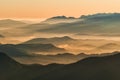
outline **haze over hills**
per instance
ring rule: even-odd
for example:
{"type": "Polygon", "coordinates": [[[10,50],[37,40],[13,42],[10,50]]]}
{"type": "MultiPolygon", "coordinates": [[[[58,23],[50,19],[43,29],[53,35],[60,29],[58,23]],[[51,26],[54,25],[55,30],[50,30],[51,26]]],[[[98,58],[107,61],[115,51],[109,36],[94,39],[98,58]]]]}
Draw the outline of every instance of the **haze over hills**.
{"type": "Polygon", "coordinates": [[[37,45],[26,44],[22,45],[24,44],[14,45],[10,44],[2,45],[1,43],[0,48],[0,52],[4,52],[5,53],[17,61],[21,63],[28,64],[41,64],[45,65],[53,63],[66,64],[72,63],[87,57],[90,55],[83,54],[73,55],[75,54],[69,53],[65,53],[66,51],[64,49],[58,48],[52,45],[48,44],[35,44],[37,45]],[[49,47],[50,45],[50,49],[49,47]]]}
{"type": "Polygon", "coordinates": [[[102,46],[98,47],[101,49],[108,49],[106,50],[110,49],[114,49],[112,48],[116,49],[120,47],[120,45],[118,44],[113,43],[109,43],[107,44],[106,44],[102,46]]]}
{"type": "Polygon", "coordinates": [[[114,13],[116,12],[120,12],[120,0],[0,0],[0,80],[120,80],[120,13],[114,13]]]}
{"type": "Polygon", "coordinates": [[[105,52],[118,51],[120,51],[120,44],[114,43],[108,43],[101,46],[97,47],[92,51],[102,52],[100,53],[105,52]]]}
{"type": "Polygon", "coordinates": [[[76,20],[78,21],[75,21],[67,23],[58,23],[54,24],[44,23],[45,21],[40,23],[32,24],[28,24],[21,22],[10,20],[1,20],[1,23],[0,34],[5,36],[9,38],[5,40],[1,40],[5,42],[2,43],[18,43],[26,41],[33,38],[45,37],[46,38],[52,37],[69,36],[82,38],[79,36],[87,36],[86,38],[90,38],[88,36],[96,36],[103,39],[102,37],[119,37],[119,19],[120,14],[118,13],[112,13],[104,14],[106,13],[102,13],[100,14],[86,15],[79,17],[81,18],[76,18],[61,16],[54,17],[47,19],[49,20],[58,18],[57,19],[56,21],[58,21],[62,19],[71,20],[71,18],[76,20]],[[3,23],[7,23],[5,24],[3,25],[3,23]],[[7,25],[8,26],[3,26],[5,25],[7,25]],[[16,37],[18,38],[15,38],[16,37]]]}
{"type": "Polygon", "coordinates": [[[63,53],[67,51],[63,48],[60,48],[55,46],[51,44],[19,44],[14,46],[17,47],[19,49],[24,50],[22,51],[27,51],[28,53],[39,54],[43,54],[44,55],[49,54],[53,54],[53,55],[59,52],[59,53],[63,53]]]}
{"type": "Polygon", "coordinates": [[[27,24],[23,22],[10,19],[2,19],[4,20],[0,20],[0,27],[5,27],[6,28],[13,27],[17,27],[22,26],[27,24]]]}
{"type": "MultiPolygon", "coordinates": [[[[22,30],[22,31],[19,29],[18,28],[28,25],[28,24],[20,21],[9,19],[2,19],[4,20],[0,20],[0,34],[6,37],[4,39],[0,39],[1,42],[3,43],[16,42],[20,42],[13,37],[21,37],[22,35],[22,38],[25,34],[26,36],[25,31],[22,30]],[[23,34],[24,34],[24,35],[23,36],[23,34]],[[13,40],[13,38],[14,38],[14,39],[13,40]]],[[[27,35],[28,35],[28,34],[27,33],[27,35]]]]}
{"type": "MultiPolygon", "coordinates": [[[[37,44],[35,43],[44,44],[50,44],[54,45],[59,48],[63,48],[69,52],[78,54],[82,52],[87,53],[91,53],[89,54],[96,53],[107,52],[108,50],[98,48],[106,44],[113,43],[120,45],[119,44],[119,39],[120,41],[119,34],[119,20],[120,14],[118,13],[112,13],[104,14],[106,13],[102,13],[100,14],[86,15],[82,16],[79,18],[70,17],[62,16],[58,16],[50,18],[47,20],[56,19],[67,19],[65,20],[74,19],[78,21],[67,23],[61,23],[51,24],[40,22],[42,23],[32,24],[28,24],[21,22],[13,20],[8,19],[6,20],[1,20],[1,24],[9,22],[9,24],[13,24],[13,28],[12,26],[7,26],[7,30],[6,27],[1,27],[0,28],[0,34],[5,37],[4,38],[0,38],[0,43],[5,44],[16,44],[20,43],[25,44],[37,44]],[[14,24],[17,24],[17,26],[18,27],[14,27],[14,24]],[[22,26],[18,24],[23,24],[22,26]],[[62,37],[62,36],[64,36],[66,37],[62,37]],[[64,38],[66,39],[64,40],[63,38],[64,38]],[[4,30],[2,29],[4,28],[4,30]],[[106,40],[108,41],[105,41],[106,40]]],[[[119,46],[115,45],[117,46],[114,45],[114,49],[113,46],[110,51],[108,52],[119,51],[119,46]]],[[[5,25],[7,25],[6,23],[5,25]]]]}
{"type": "Polygon", "coordinates": [[[114,14],[100,14],[90,15],[89,17],[89,15],[85,17],[80,18],[84,20],[80,21],[78,21],[70,23],[52,24],[54,25],[51,25],[55,27],[51,27],[47,29],[43,29],[39,31],[41,32],[52,33],[67,33],[78,34],[82,34],[80,35],[85,34],[95,35],[94,34],[98,35],[102,35],[104,36],[105,35],[109,35],[107,36],[112,35],[117,36],[119,33],[119,29],[120,31],[119,26],[119,20],[120,14],[116,14],[118,13],[114,14]],[[111,33],[113,34],[110,34],[111,33]]]}
{"type": "Polygon", "coordinates": [[[89,20],[89,19],[95,20],[96,19],[96,20],[104,19],[104,20],[112,20],[114,18],[119,20],[119,17],[120,17],[120,13],[97,13],[97,14],[92,14],[92,15],[83,15],[80,18],[82,18],[82,19],[88,19],[89,20]],[[110,18],[110,17],[112,17],[110,18]],[[112,19],[111,18],[112,18],[112,19]]]}
{"type": "Polygon", "coordinates": [[[20,44],[16,45],[8,44],[5,45],[1,44],[0,46],[0,50],[1,52],[5,52],[6,54],[10,56],[16,60],[21,63],[27,64],[31,64],[34,63],[46,65],[46,64],[55,63],[65,64],[72,63],[87,57],[90,56],[100,56],[102,55],[97,55],[98,53],[100,54],[100,52],[106,55],[109,55],[108,52],[119,51],[119,44],[117,47],[116,44],[114,43],[109,43],[109,45],[107,44],[100,46],[96,46],[92,49],[91,45],[80,45],[78,44],[75,46],[70,45],[72,49],[74,47],[73,51],[74,50],[77,49],[75,48],[79,49],[78,53],[72,53],[68,54],[64,53],[67,52],[66,49],[70,52],[70,50],[66,48],[65,49],[61,48],[58,48],[50,44],[20,44]],[[81,55],[83,54],[79,54],[82,52],[91,52],[92,53],[88,55],[88,53],[81,55]],[[82,50],[84,49],[80,50],[82,49],[80,48],[85,48],[84,51],[82,50]],[[105,46],[107,48],[105,48],[101,46],[105,46]],[[50,45],[54,47],[49,47],[50,45]],[[114,44],[115,44],[115,45],[111,45],[114,44]],[[76,47],[79,46],[78,48],[76,47]],[[88,48],[90,49],[85,49],[88,48]],[[109,46],[110,45],[112,46],[109,46]],[[77,55],[74,55],[75,54],[77,55]]]}
{"type": "Polygon", "coordinates": [[[12,57],[18,57],[25,56],[29,56],[28,53],[15,47],[14,45],[10,44],[8,44],[4,45],[0,44],[0,52],[3,52],[12,57]]]}
{"type": "Polygon", "coordinates": [[[119,76],[120,70],[118,66],[120,64],[119,61],[120,54],[115,55],[106,57],[95,57],[87,58],[83,60],[73,64],[68,65],[63,67],[58,70],[56,70],[52,72],[51,72],[46,75],[48,77],[39,77],[33,80],[40,80],[42,79],[47,80],[51,79],[54,80],[58,79],[56,80],[68,80],[66,79],[73,80],[81,80],[79,79],[84,80],[119,80],[120,78],[119,76]],[[57,75],[56,73],[57,71],[57,75]],[[107,66],[104,66],[105,65],[107,66]],[[52,73],[54,74],[51,74],[52,73]]]}
{"type": "Polygon", "coordinates": [[[3,19],[1,20],[0,21],[0,25],[3,24],[7,24],[5,25],[10,24],[26,24],[23,22],[10,19],[3,19]]]}
{"type": "Polygon", "coordinates": [[[89,0],[11,0],[0,0],[0,11],[1,9],[0,18],[0,80],[120,80],[120,13],[109,13],[112,12],[120,12],[120,1],[118,0],[89,0]]]}
{"type": "Polygon", "coordinates": [[[63,48],[60,48],[55,46],[51,44],[20,44],[16,45],[10,44],[2,45],[1,43],[0,47],[0,51],[7,53],[10,55],[11,53],[11,56],[15,56],[14,55],[18,56],[22,55],[25,56],[25,52],[26,53],[30,55],[35,54],[43,54],[44,55],[49,54],[53,55],[59,53],[57,52],[62,53],[68,52],[63,48]],[[18,54],[15,54],[16,53],[18,54]]]}
{"type": "Polygon", "coordinates": [[[120,42],[118,41],[111,40],[97,39],[78,39],[72,38],[68,36],[62,36],[64,37],[59,37],[43,38],[34,38],[30,40],[26,41],[20,44],[52,44],[60,48],[63,48],[69,52],[74,54],[85,53],[91,54],[104,53],[116,51],[119,51],[119,47],[120,43],[119,45],[120,42]],[[106,44],[111,44],[110,46],[106,44]],[[105,46],[106,45],[106,47],[106,48],[102,46],[105,46]],[[117,45],[113,45],[112,44],[115,44],[117,45]]]}
{"type": "Polygon", "coordinates": [[[23,65],[18,63],[3,53],[0,53],[1,61],[0,59],[0,64],[2,64],[2,66],[0,66],[0,79],[5,80],[57,80],[68,80],[66,79],[73,80],[81,80],[79,79],[86,80],[118,80],[120,79],[119,75],[120,71],[119,67],[120,63],[119,62],[120,58],[120,54],[119,52],[115,54],[110,56],[102,57],[90,57],[77,62],[72,64],[65,65],[61,65],[53,64],[45,66],[37,65],[23,65]],[[30,76],[27,76],[28,75],[30,76]]]}
{"type": "MultiPolygon", "coordinates": [[[[17,61],[23,64],[37,64],[46,65],[54,63],[59,64],[68,64],[76,62],[90,56],[91,56],[93,55],[89,55],[82,53],[81,53],[77,55],[75,55],[71,53],[60,53],[62,54],[50,55],[46,55],[36,54],[29,56],[14,57],[11,58],[13,58],[17,61]]],[[[95,55],[98,56],[100,55],[95,55]]]]}
{"type": "Polygon", "coordinates": [[[74,41],[78,41],[68,36],[62,36],[64,37],[59,37],[45,38],[37,38],[30,40],[27,41],[21,44],[61,44],[74,41]]]}

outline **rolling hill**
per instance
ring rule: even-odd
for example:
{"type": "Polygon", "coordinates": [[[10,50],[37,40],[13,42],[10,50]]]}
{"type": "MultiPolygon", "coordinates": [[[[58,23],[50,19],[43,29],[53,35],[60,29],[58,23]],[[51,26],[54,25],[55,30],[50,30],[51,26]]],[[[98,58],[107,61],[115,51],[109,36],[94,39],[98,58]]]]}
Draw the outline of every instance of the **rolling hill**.
{"type": "Polygon", "coordinates": [[[2,19],[4,20],[0,20],[0,27],[14,27],[26,25],[27,24],[23,22],[10,19],[2,19]]]}
{"type": "Polygon", "coordinates": [[[11,57],[13,58],[17,61],[23,64],[37,64],[46,65],[54,63],[59,64],[68,64],[76,62],[92,55],[82,54],[75,55],[71,53],[61,53],[63,54],[51,55],[47,55],[35,54],[31,56],[27,56],[15,57],[11,57]]]}
{"type": "Polygon", "coordinates": [[[0,51],[3,52],[8,53],[9,56],[23,56],[27,55],[28,57],[28,55],[41,54],[45,55],[48,54],[54,55],[59,53],[63,53],[67,52],[64,48],[60,48],[55,46],[51,44],[19,44],[15,45],[11,44],[1,44],[0,47],[0,51]]]}
{"type": "Polygon", "coordinates": [[[93,57],[87,58],[77,62],[77,63],[67,65],[63,67],[53,71],[53,72],[48,73],[44,76],[41,76],[33,80],[43,80],[41,79],[47,80],[51,79],[52,80],[57,80],[55,79],[60,80],[118,80],[120,79],[119,75],[120,71],[119,67],[120,63],[119,64],[120,57],[120,53],[115,55],[104,57],[93,57]]]}
{"type": "Polygon", "coordinates": [[[15,47],[14,45],[10,44],[4,44],[6,45],[0,44],[0,52],[3,52],[12,57],[18,57],[25,56],[29,56],[28,53],[15,47]]]}
{"type": "Polygon", "coordinates": [[[40,54],[44,54],[44,55],[49,53],[54,54],[56,54],[58,52],[62,53],[67,51],[63,48],[60,48],[55,46],[51,44],[17,44],[19,45],[14,45],[15,47],[24,51],[27,51],[29,53],[35,53],[40,54]]]}
{"type": "Polygon", "coordinates": [[[74,41],[75,41],[77,40],[70,38],[72,37],[65,36],[63,37],[59,37],[45,38],[37,38],[30,40],[27,41],[21,44],[62,44],[74,41]]]}

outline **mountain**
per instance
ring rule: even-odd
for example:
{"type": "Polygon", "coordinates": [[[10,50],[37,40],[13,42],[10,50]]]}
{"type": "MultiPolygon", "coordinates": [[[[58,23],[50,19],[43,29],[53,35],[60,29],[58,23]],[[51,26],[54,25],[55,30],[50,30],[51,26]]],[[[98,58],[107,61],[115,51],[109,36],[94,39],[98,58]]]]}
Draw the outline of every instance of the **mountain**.
{"type": "Polygon", "coordinates": [[[3,27],[7,26],[5,27],[12,26],[14,27],[15,26],[21,26],[27,24],[23,22],[10,19],[2,19],[4,20],[0,20],[0,27],[3,27]]]}
{"type": "Polygon", "coordinates": [[[66,52],[66,50],[62,48],[57,47],[51,44],[17,44],[19,45],[14,45],[16,48],[27,52],[30,53],[44,54],[49,54],[47,53],[55,54],[59,52],[61,53],[66,52]]]}
{"type": "Polygon", "coordinates": [[[79,19],[72,17],[60,16],[57,16],[49,18],[42,22],[43,23],[55,24],[60,23],[69,23],[74,22],[79,20],[79,19]]]}
{"type": "Polygon", "coordinates": [[[16,61],[12,59],[4,53],[0,52],[0,65],[1,63],[0,68],[0,79],[3,80],[7,80],[9,76],[13,75],[14,74],[18,73],[19,69],[23,68],[22,67],[22,65],[17,62],[16,61]]]}
{"type": "Polygon", "coordinates": [[[94,20],[98,20],[102,19],[107,20],[105,19],[109,20],[111,16],[112,20],[114,17],[116,20],[116,17],[119,21],[120,13],[96,13],[98,14],[88,15],[83,15],[79,18],[82,19],[88,19],[92,20],[90,19],[94,20]]]}
{"type": "Polygon", "coordinates": [[[39,78],[32,79],[35,80],[119,80],[120,78],[119,74],[120,72],[120,68],[119,70],[120,64],[120,53],[118,53],[118,54],[110,56],[104,57],[93,57],[87,58],[77,62],[77,63],[66,65],[61,68],[55,70],[49,73],[47,73],[44,75],[37,77],[39,78]]]}
{"type": "Polygon", "coordinates": [[[17,48],[13,45],[11,44],[4,44],[6,45],[0,44],[0,52],[3,52],[12,57],[14,56],[15,57],[28,56],[28,53],[17,48]]]}
{"type": "Polygon", "coordinates": [[[101,49],[105,49],[109,50],[114,49],[119,49],[120,45],[115,43],[110,43],[103,45],[97,48],[101,49]]]}
{"type": "Polygon", "coordinates": [[[26,64],[39,64],[46,65],[54,63],[59,64],[70,64],[76,62],[92,55],[83,54],[75,55],[71,53],[61,53],[63,54],[51,55],[47,55],[35,54],[31,56],[25,56],[21,57],[23,56],[19,57],[13,57],[15,60],[21,63],[26,64]]]}
{"type": "Polygon", "coordinates": [[[57,52],[62,53],[67,52],[64,48],[60,48],[55,46],[51,44],[19,44],[15,45],[11,44],[0,44],[0,51],[3,52],[7,53],[8,55],[13,57],[14,56],[18,57],[16,56],[20,57],[18,56],[29,56],[35,54],[44,54],[44,55],[48,54],[52,54],[53,55],[59,53],[57,52]]]}
{"type": "Polygon", "coordinates": [[[53,55],[59,53],[57,52],[62,53],[67,52],[65,49],[57,47],[51,44],[19,44],[15,45],[11,44],[0,44],[0,51],[6,53],[8,53],[6,54],[12,57],[16,57],[27,56],[31,56],[35,54],[43,54],[44,55],[49,54],[53,55]]]}
{"type": "Polygon", "coordinates": [[[79,18],[83,20],[81,20],[70,23],[53,24],[50,26],[53,26],[46,29],[40,29],[39,32],[54,33],[64,33],[62,34],[67,33],[76,34],[83,35],[81,34],[90,35],[110,36],[112,35],[113,36],[118,36],[120,35],[119,33],[120,27],[119,29],[120,23],[119,25],[120,19],[120,14],[118,13],[114,13],[112,14],[96,14],[89,16],[89,15],[85,17],[79,18]]]}
{"type": "Polygon", "coordinates": [[[59,37],[45,38],[37,38],[30,40],[27,41],[21,44],[57,44],[69,42],[73,41],[77,41],[76,40],[71,38],[72,37],[65,36],[63,37],[59,37]]]}
{"type": "MultiPolygon", "coordinates": [[[[2,19],[4,20],[0,20],[0,34],[4,36],[6,39],[1,40],[2,42],[7,43],[9,43],[9,41],[7,42],[8,38],[7,40],[8,37],[13,37],[11,38],[15,37],[27,35],[29,34],[24,33],[27,31],[19,29],[20,28],[24,26],[27,26],[28,24],[20,21],[9,19],[2,19]],[[4,41],[5,41],[6,42],[4,42],[4,41]]],[[[17,40],[16,39],[16,41],[17,41],[17,40]]]]}
{"type": "Polygon", "coordinates": [[[120,49],[120,44],[114,43],[108,43],[106,44],[105,44],[95,48],[94,50],[93,48],[93,51],[102,52],[100,53],[105,52],[103,53],[107,52],[120,51],[119,47],[120,49]]]}
{"type": "Polygon", "coordinates": [[[49,65],[49,68],[48,66],[36,65],[38,64],[29,65],[21,64],[17,62],[8,56],[4,53],[1,53],[0,51],[0,65],[1,63],[0,70],[0,80],[31,80],[39,76],[40,75],[42,75],[46,73],[56,69],[56,68],[61,67],[61,65],[53,64],[49,65]]]}
{"type": "Polygon", "coordinates": [[[120,80],[120,75],[119,77],[120,71],[120,54],[119,52],[113,55],[101,57],[90,57],[82,60],[75,63],[70,64],[66,65],[52,64],[46,66],[38,65],[26,65],[20,64],[15,61],[3,53],[0,53],[0,64],[3,64],[0,67],[0,79],[3,80],[120,80]]]}

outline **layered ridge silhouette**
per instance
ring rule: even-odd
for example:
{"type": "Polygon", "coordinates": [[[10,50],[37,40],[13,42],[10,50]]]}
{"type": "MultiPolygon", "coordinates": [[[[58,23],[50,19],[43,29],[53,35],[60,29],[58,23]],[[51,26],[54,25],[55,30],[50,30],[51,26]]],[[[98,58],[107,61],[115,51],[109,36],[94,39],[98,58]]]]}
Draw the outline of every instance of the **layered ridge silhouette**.
{"type": "Polygon", "coordinates": [[[66,79],[73,80],[119,80],[120,78],[119,73],[120,75],[120,68],[119,70],[120,65],[120,61],[119,63],[120,57],[120,53],[118,52],[116,53],[114,53],[114,55],[107,56],[101,57],[90,57],[82,60],[75,63],[66,65],[52,64],[46,66],[38,65],[26,65],[20,64],[15,61],[9,57],[4,53],[0,53],[0,64],[1,64],[0,68],[1,80],[57,80],[68,80],[66,79]]]}

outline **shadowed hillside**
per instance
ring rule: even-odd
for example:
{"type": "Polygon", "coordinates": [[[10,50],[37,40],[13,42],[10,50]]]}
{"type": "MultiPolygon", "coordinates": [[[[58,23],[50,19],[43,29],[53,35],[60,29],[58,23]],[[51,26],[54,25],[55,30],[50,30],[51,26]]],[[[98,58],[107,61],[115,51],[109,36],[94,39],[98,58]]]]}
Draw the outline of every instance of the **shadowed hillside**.
{"type": "Polygon", "coordinates": [[[12,57],[14,56],[15,58],[15,56],[17,57],[20,56],[18,57],[24,56],[28,56],[27,52],[26,52],[15,47],[14,45],[10,44],[2,45],[1,43],[0,48],[0,52],[3,52],[12,57]]]}
{"type": "Polygon", "coordinates": [[[53,54],[53,55],[58,52],[63,53],[67,51],[63,48],[60,48],[55,46],[51,44],[19,44],[15,45],[11,44],[4,44],[6,45],[2,44],[0,46],[0,51],[7,53],[8,53],[8,55],[13,56],[17,55],[15,56],[20,56],[24,55],[22,56],[29,54],[29,55],[37,53],[38,54],[44,53],[44,55],[48,54],[49,53],[53,54]]]}
{"type": "Polygon", "coordinates": [[[120,68],[119,70],[120,64],[120,53],[118,54],[106,57],[93,57],[87,58],[83,60],[73,64],[67,65],[63,67],[52,72],[48,73],[44,76],[40,76],[40,77],[33,80],[37,80],[44,80],[42,79],[47,80],[119,80],[120,78],[119,73],[120,75],[120,68]],[[46,76],[48,77],[45,77],[46,76]]]}
{"type": "Polygon", "coordinates": [[[20,56],[16,57],[11,57],[13,58],[17,61],[24,64],[36,64],[34,63],[39,64],[46,65],[54,63],[59,64],[68,64],[76,62],[92,55],[88,55],[83,53],[76,55],[75,55],[71,53],[61,53],[63,54],[51,55],[44,55],[36,54],[29,56],[24,56],[18,57],[20,56]]]}
{"type": "Polygon", "coordinates": [[[120,75],[119,77],[120,71],[120,53],[117,53],[113,55],[104,57],[90,57],[77,62],[72,64],[66,65],[61,65],[53,64],[45,66],[37,65],[24,65],[20,64],[13,60],[9,57],[3,53],[0,53],[0,64],[2,64],[2,66],[0,66],[0,77],[1,75],[0,79],[3,80],[120,80],[120,75]]]}

